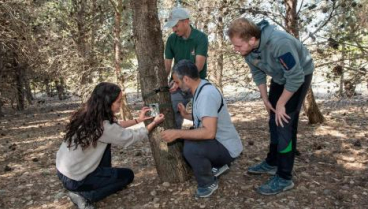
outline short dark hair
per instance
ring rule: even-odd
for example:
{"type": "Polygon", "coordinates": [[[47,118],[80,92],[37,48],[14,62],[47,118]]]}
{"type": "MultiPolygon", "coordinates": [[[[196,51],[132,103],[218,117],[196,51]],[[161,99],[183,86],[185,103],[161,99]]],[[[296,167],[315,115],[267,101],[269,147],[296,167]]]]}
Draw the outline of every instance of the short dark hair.
{"type": "Polygon", "coordinates": [[[198,69],[194,63],[192,61],[188,60],[181,60],[175,65],[173,69],[173,73],[177,75],[180,80],[182,80],[184,76],[188,76],[190,78],[195,80],[199,79],[199,73],[198,69]]]}

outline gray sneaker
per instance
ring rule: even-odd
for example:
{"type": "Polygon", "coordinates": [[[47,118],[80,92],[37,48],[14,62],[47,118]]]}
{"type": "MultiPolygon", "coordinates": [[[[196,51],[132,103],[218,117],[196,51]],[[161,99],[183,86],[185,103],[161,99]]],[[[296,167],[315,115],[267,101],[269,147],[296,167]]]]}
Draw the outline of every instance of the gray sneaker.
{"type": "Polygon", "coordinates": [[[229,170],[229,166],[226,164],[221,167],[219,168],[214,167],[212,168],[212,172],[215,177],[218,177],[228,170],[229,170]]]}
{"type": "Polygon", "coordinates": [[[197,190],[195,197],[198,198],[203,198],[211,196],[214,191],[218,189],[218,181],[219,180],[215,179],[214,183],[207,187],[198,187],[197,190]]]}
{"type": "Polygon", "coordinates": [[[275,175],[277,170],[277,166],[271,166],[265,161],[260,162],[262,163],[249,167],[247,172],[251,174],[262,174],[267,173],[265,174],[275,175]]]}
{"type": "Polygon", "coordinates": [[[95,206],[89,201],[77,193],[69,191],[68,194],[68,195],[70,199],[78,208],[79,209],[95,209],[95,206]]]}
{"type": "Polygon", "coordinates": [[[260,186],[257,190],[258,193],[265,195],[273,195],[292,189],[294,186],[294,184],[292,180],[287,180],[282,178],[277,175],[276,175],[273,177],[264,184],[260,186]]]}

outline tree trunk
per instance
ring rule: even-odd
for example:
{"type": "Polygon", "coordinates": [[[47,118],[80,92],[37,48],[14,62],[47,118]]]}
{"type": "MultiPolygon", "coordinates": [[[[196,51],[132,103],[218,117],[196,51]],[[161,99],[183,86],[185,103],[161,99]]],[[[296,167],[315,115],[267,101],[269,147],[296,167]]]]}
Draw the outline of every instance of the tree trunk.
{"type": "Polygon", "coordinates": [[[297,19],[298,19],[296,11],[297,4],[297,0],[284,0],[285,6],[286,6],[285,25],[289,33],[291,34],[298,39],[299,39],[299,32],[298,23],[297,19]]]}
{"type": "Polygon", "coordinates": [[[48,78],[47,77],[44,81],[46,95],[49,97],[51,97],[51,95],[50,82],[48,78]]]}
{"type": "Polygon", "coordinates": [[[125,80],[124,75],[122,75],[120,67],[121,65],[121,61],[120,57],[121,51],[121,42],[120,38],[121,28],[120,26],[122,13],[123,11],[123,4],[122,0],[118,0],[118,1],[117,5],[115,9],[114,28],[114,44],[115,64],[116,80],[120,87],[121,87],[122,93],[121,116],[123,120],[126,120],[134,118],[133,117],[127,101],[125,85],[125,80]]]}
{"type": "MultiPolygon", "coordinates": [[[[87,5],[88,1],[84,1],[74,0],[72,1],[73,5],[73,8],[76,13],[75,19],[77,27],[76,36],[76,42],[78,50],[79,55],[82,61],[81,62],[80,75],[81,73],[81,85],[83,86],[89,83],[92,83],[92,80],[90,70],[89,55],[91,51],[91,50],[90,46],[88,49],[87,38],[87,34],[88,32],[86,27],[86,23],[88,16],[87,9],[87,5]]],[[[81,92],[83,98],[86,92],[81,92]]]]}
{"type": "Polygon", "coordinates": [[[314,95],[312,89],[311,91],[311,87],[308,91],[304,104],[303,108],[309,120],[309,124],[313,124],[322,123],[326,120],[325,119],[319,109],[315,101],[314,95]]]}
{"type": "Polygon", "coordinates": [[[342,53],[341,61],[342,59],[341,64],[342,69],[341,71],[340,80],[339,95],[341,99],[343,96],[344,90],[343,92],[344,86],[344,76],[345,60],[344,62],[346,54],[345,48],[345,44],[343,43],[342,42],[342,46],[341,55],[342,53]]]}
{"type": "Polygon", "coordinates": [[[0,90],[0,117],[3,117],[4,115],[2,111],[2,108],[4,104],[3,101],[2,97],[2,93],[0,90]]]}
{"type": "Polygon", "coordinates": [[[24,81],[23,83],[24,77],[24,70],[22,66],[14,59],[14,65],[16,72],[15,77],[17,93],[16,97],[17,105],[17,110],[23,110],[25,109],[24,92],[24,81]]]}
{"type": "Polygon", "coordinates": [[[156,103],[160,103],[160,112],[165,114],[166,119],[161,126],[155,129],[150,136],[150,143],[154,159],[156,164],[156,168],[161,181],[174,182],[181,182],[185,180],[189,177],[188,172],[188,167],[183,158],[181,153],[182,149],[182,142],[175,142],[169,145],[160,140],[160,132],[164,129],[174,128],[175,124],[173,110],[171,106],[170,94],[166,91],[152,95],[152,90],[159,87],[163,87],[167,86],[166,71],[165,73],[163,54],[164,54],[162,36],[160,23],[158,17],[157,4],[157,0],[136,0],[131,2],[133,13],[133,31],[135,39],[135,46],[138,62],[138,67],[142,94],[145,104],[156,103]]]}
{"type": "Polygon", "coordinates": [[[24,79],[23,83],[24,81],[25,93],[26,97],[29,104],[33,104],[33,100],[34,100],[32,93],[31,87],[30,85],[30,81],[27,77],[26,75],[24,78],[24,79]]]}
{"type": "MultiPolygon", "coordinates": [[[[298,39],[299,39],[298,17],[297,16],[296,9],[298,1],[296,0],[284,0],[285,5],[286,9],[285,22],[286,28],[289,33],[293,35],[298,39]]],[[[312,89],[310,87],[307,94],[306,98],[304,102],[304,109],[309,120],[310,125],[311,124],[322,123],[324,122],[324,118],[318,107],[317,103],[316,103],[312,89]]]]}
{"type": "Polygon", "coordinates": [[[1,100],[1,96],[0,98],[0,117],[3,117],[4,115],[2,111],[3,103],[1,100]]]}
{"type": "MultiPolygon", "coordinates": [[[[217,49],[219,50],[223,50],[224,42],[224,26],[223,17],[225,17],[224,13],[223,9],[224,10],[226,2],[225,1],[221,1],[221,5],[219,9],[221,15],[218,17],[217,30],[217,41],[218,45],[217,49]]],[[[223,92],[223,85],[222,80],[223,74],[224,58],[223,51],[221,51],[218,53],[216,53],[217,55],[216,63],[217,62],[216,66],[215,77],[216,83],[221,92],[223,92]]]]}
{"type": "Polygon", "coordinates": [[[55,81],[55,82],[57,93],[59,100],[63,100],[64,98],[64,85],[63,78],[60,78],[60,83],[59,81],[55,81]]]}

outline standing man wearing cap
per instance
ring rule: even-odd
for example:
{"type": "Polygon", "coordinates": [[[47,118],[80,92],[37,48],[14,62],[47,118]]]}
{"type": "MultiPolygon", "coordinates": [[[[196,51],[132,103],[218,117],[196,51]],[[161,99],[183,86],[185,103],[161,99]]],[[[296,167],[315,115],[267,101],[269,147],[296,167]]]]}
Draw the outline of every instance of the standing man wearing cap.
{"type": "MultiPolygon", "coordinates": [[[[171,71],[173,58],[175,64],[184,59],[192,61],[197,67],[201,79],[205,79],[207,75],[207,65],[206,61],[208,49],[208,40],[207,35],[191,26],[189,21],[190,16],[187,10],[183,8],[174,8],[171,12],[168,21],[164,27],[167,28],[172,28],[174,33],[170,35],[166,43],[165,52],[165,68],[169,77],[171,71]]],[[[181,129],[183,120],[178,109],[178,104],[182,102],[185,107],[190,100],[191,96],[192,95],[182,92],[174,82],[172,82],[172,78],[170,78],[170,88],[172,104],[175,114],[176,128],[181,129]]]]}
{"type": "Polygon", "coordinates": [[[239,18],[232,22],[227,33],[236,51],[244,57],[247,64],[249,65],[254,81],[258,87],[266,109],[269,114],[269,124],[270,140],[269,151],[265,160],[258,164],[248,168],[248,173],[257,174],[270,174],[274,176],[256,190],[263,195],[273,195],[293,188],[292,173],[296,150],[298,122],[300,110],[304,99],[311,83],[314,67],[313,60],[308,50],[301,42],[291,35],[284,31],[277,30],[275,26],[270,25],[265,19],[257,24],[245,18],[239,18]],[[269,94],[267,95],[266,75],[271,76],[272,80],[269,89],[269,94]]]}

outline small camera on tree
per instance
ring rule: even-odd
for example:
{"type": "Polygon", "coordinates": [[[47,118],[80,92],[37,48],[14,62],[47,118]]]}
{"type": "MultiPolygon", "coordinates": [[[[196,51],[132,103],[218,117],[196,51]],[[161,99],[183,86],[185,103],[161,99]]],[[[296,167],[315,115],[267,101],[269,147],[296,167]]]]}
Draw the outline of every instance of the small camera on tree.
{"type": "Polygon", "coordinates": [[[157,103],[151,103],[153,104],[149,104],[150,111],[150,115],[151,117],[155,117],[160,114],[159,108],[159,104],[157,103]]]}

